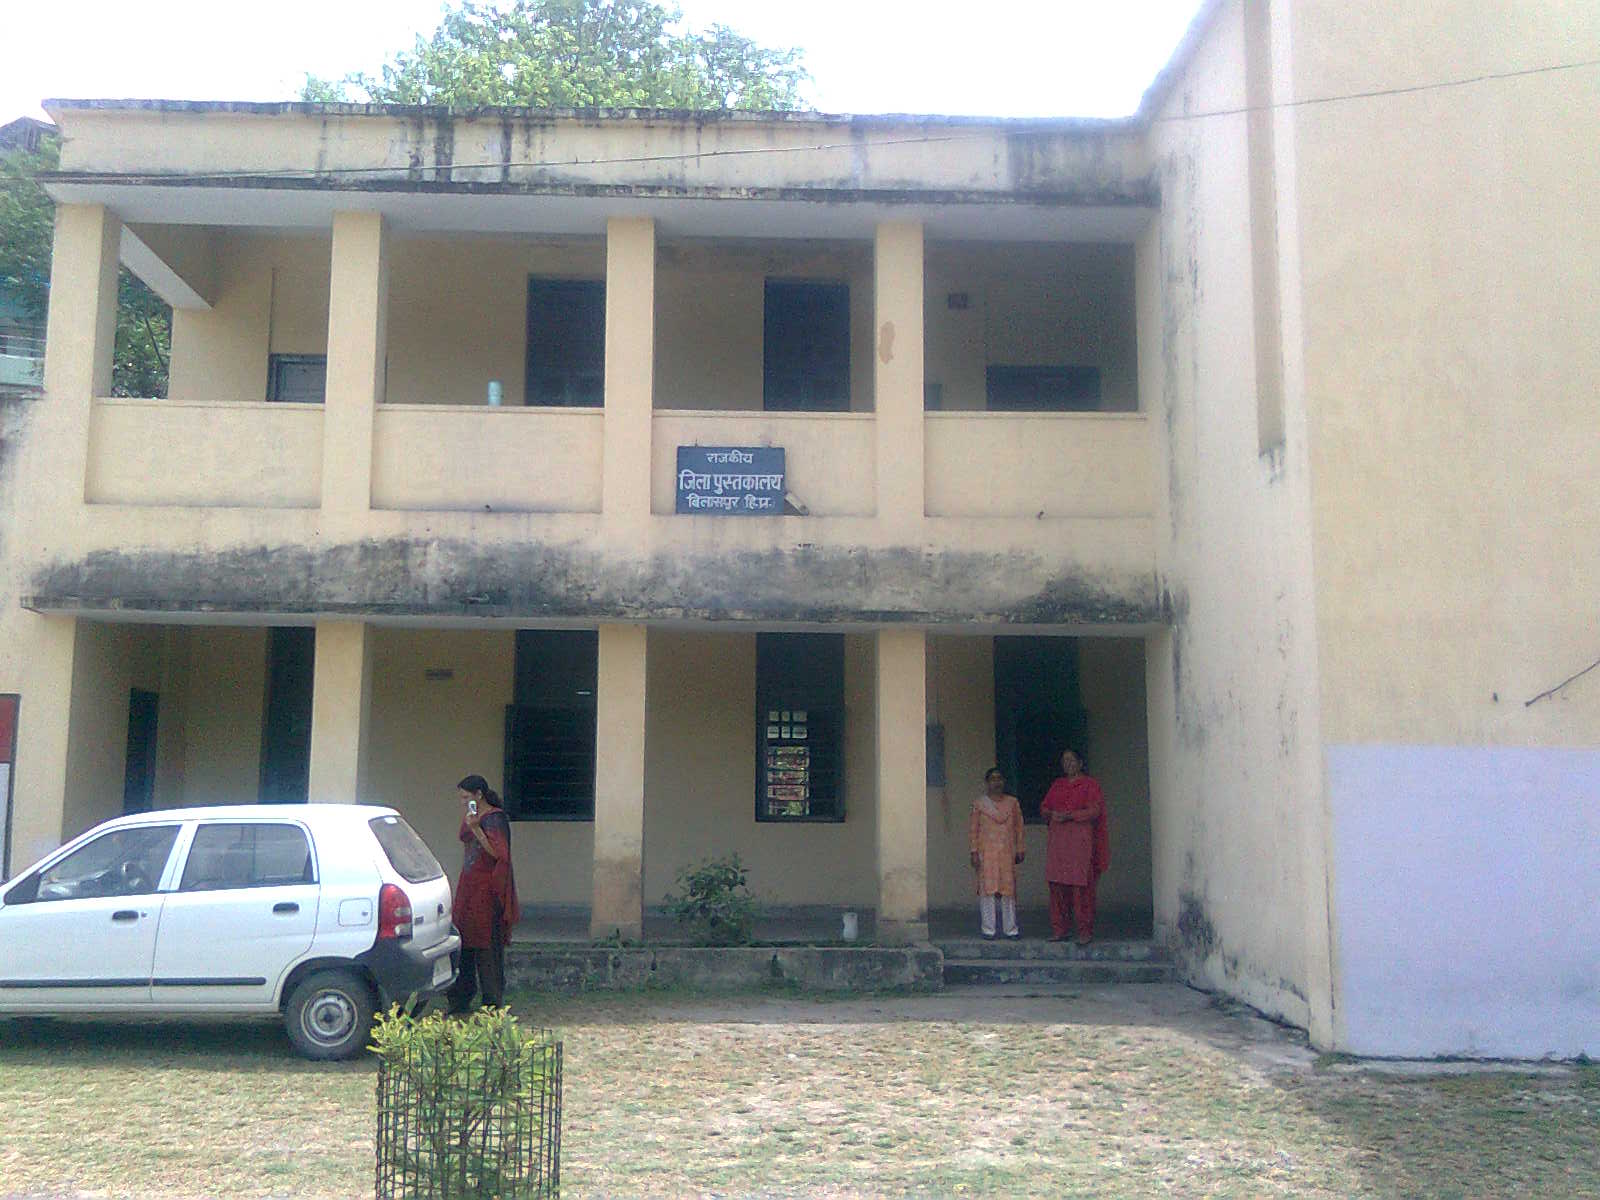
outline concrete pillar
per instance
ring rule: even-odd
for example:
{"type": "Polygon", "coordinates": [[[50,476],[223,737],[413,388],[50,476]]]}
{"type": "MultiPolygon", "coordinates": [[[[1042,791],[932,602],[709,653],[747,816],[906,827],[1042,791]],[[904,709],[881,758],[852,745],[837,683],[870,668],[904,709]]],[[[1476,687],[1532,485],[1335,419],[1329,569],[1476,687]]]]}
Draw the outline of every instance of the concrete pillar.
{"type": "Polygon", "coordinates": [[[649,514],[653,390],[656,227],[652,218],[611,218],[607,224],[607,255],[604,396],[603,514],[608,527],[642,524],[649,514]]]}
{"type": "Polygon", "coordinates": [[[359,621],[318,621],[315,631],[314,673],[309,767],[308,798],[311,802],[359,803],[364,786],[371,694],[372,658],[372,633],[370,627],[359,621]]]}
{"type": "Polygon", "coordinates": [[[385,387],[389,268],[386,225],[382,215],[366,212],[336,212],[333,217],[323,454],[322,509],[337,515],[363,514],[370,509],[375,408],[385,387]]]}
{"type": "Polygon", "coordinates": [[[924,513],[924,292],[923,227],[919,222],[894,221],[878,224],[875,239],[875,399],[877,450],[877,510],[879,519],[894,532],[914,539],[919,533],[924,513]]]}
{"type": "Polygon", "coordinates": [[[78,623],[77,618],[20,614],[17,628],[21,654],[21,677],[13,787],[9,871],[17,872],[61,844],[67,793],[70,723],[78,623]]]}
{"type": "Polygon", "coordinates": [[[49,403],[35,432],[36,443],[49,446],[49,462],[40,462],[30,502],[41,509],[80,505],[84,499],[92,400],[111,393],[121,226],[119,219],[100,205],[61,204],[56,207],[44,383],[49,403]]]}
{"type": "Polygon", "coordinates": [[[926,634],[916,629],[884,629],[877,634],[876,681],[877,798],[876,853],[878,880],[878,938],[885,942],[927,942],[926,634]]]}
{"type": "Polygon", "coordinates": [[[600,625],[598,642],[597,725],[598,730],[595,793],[592,936],[600,939],[616,932],[634,941],[642,937],[642,919],[647,631],[640,625],[600,625]]]}

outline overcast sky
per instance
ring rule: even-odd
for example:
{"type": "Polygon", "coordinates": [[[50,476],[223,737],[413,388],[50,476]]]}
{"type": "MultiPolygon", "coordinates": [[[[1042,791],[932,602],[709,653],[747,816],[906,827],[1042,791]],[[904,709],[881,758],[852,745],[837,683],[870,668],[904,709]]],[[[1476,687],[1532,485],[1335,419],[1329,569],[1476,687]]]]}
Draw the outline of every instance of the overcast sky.
{"type": "MultiPolygon", "coordinates": [[[[807,96],[812,107],[831,112],[926,112],[1016,116],[1115,116],[1129,114],[1182,35],[1200,0],[990,0],[986,3],[927,0],[679,0],[688,25],[726,23],[767,45],[801,47],[814,79],[807,96]]],[[[432,32],[444,7],[440,0],[280,0],[248,4],[230,0],[55,0],[20,0],[7,6],[0,72],[0,123],[20,115],[42,115],[37,106],[42,98],[295,99],[305,72],[336,78],[354,69],[374,70],[392,51],[410,46],[417,32],[432,32]]]]}

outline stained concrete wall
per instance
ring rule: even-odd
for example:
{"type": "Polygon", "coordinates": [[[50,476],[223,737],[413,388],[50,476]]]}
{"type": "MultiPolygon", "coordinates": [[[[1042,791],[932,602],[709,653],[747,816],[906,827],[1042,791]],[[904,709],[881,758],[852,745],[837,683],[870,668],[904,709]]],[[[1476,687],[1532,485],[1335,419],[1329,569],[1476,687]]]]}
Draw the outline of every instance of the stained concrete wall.
{"type": "MultiPolygon", "coordinates": [[[[1600,657],[1594,599],[1600,592],[1600,493],[1594,469],[1595,396],[1600,393],[1600,224],[1594,69],[1589,67],[1300,109],[1294,121],[1304,297],[1304,356],[1312,472],[1321,696],[1333,830],[1339,973],[1338,1041],[1352,1049],[1379,1053],[1528,1055],[1594,1053],[1600,1042],[1600,868],[1593,851],[1600,838],[1600,671],[1528,703],[1600,657]]],[[[1389,3],[1301,0],[1288,7],[1295,97],[1342,95],[1561,64],[1600,42],[1600,10],[1585,4],[1389,3]]]]}
{"type": "MultiPolygon", "coordinates": [[[[1246,87],[1246,29],[1241,5],[1234,3],[1214,15],[1149,129],[1163,200],[1160,220],[1137,244],[1140,392],[1151,412],[1159,461],[1158,563],[1172,626],[1149,639],[1148,672],[1153,801],[1154,892],[1158,934],[1172,943],[1186,976],[1309,1029],[1319,1045],[1332,1041],[1323,810],[1309,523],[1311,485],[1299,391],[1285,389],[1286,438],[1264,454],[1256,396],[1272,381],[1258,377],[1254,340],[1258,314],[1270,322],[1277,298],[1258,293],[1252,269],[1259,238],[1268,236],[1252,202],[1247,106],[1257,90],[1246,87]]],[[[1292,222],[1274,252],[1286,261],[1284,295],[1293,300],[1292,222]]],[[[1295,379],[1297,341],[1284,337],[1284,375],[1295,379]]]]}

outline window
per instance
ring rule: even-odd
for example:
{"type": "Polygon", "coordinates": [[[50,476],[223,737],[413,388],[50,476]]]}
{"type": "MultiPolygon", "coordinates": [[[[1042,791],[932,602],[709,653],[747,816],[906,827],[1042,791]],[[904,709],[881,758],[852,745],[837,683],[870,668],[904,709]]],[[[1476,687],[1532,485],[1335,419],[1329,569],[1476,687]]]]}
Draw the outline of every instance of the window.
{"type": "Polygon", "coordinates": [[[1083,749],[1088,720],[1080,699],[1077,642],[1070,638],[1006,636],[994,638],[995,759],[1020,803],[1026,821],[1039,821],[1039,806],[1045,791],[1060,773],[1061,751],[1070,746],[1083,749]]]}
{"type": "Polygon", "coordinates": [[[756,817],[758,821],[842,821],[844,817],[844,638],[836,634],[757,634],[757,770],[756,817]]]}
{"type": "Polygon", "coordinates": [[[763,404],[768,411],[847,411],[850,403],[850,335],[849,290],[845,284],[769,280],[765,281],[764,320],[763,404]]]}
{"type": "Polygon", "coordinates": [[[319,403],[324,402],[326,387],[326,355],[304,355],[274,354],[269,356],[269,373],[267,399],[274,402],[319,403]]]}
{"type": "MultiPolygon", "coordinates": [[[[43,901],[136,895],[153,893],[159,884],[179,827],[175,824],[117,829],[100,836],[45,870],[39,877],[36,898],[43,901]]],[[[26,898],[8,894],[8,903],[26,898]]]]}
{"type": "Polygon", "coordinates": [[[398,816],[388,815],[369,820],[369,825],[394,870],[410,883],[420,883],[443,876],[443,869],[427,846],[407,822],[398,816]]]}
{"type": "Polygon", "coordinates": [[[531,277],[528,286],[526,383],[525,402],[531,406],[602,406],[604,397],[605,284],[598,281],[564,280],[531,277]]]}
{"type": "Polygon", "coordinates": [[[1099,367],[1079,365],[1023,366],[1013,365],[989,365],[986,370],[987,408],[997,411],[1032,412],[1069,411],[1098,411],[1101,406],[1101,375],[1099,367]]]}
{"type": "Polygon", "coordinates": [[[594,813],[598,634],[593,631],[522,630],[517,632],[513,704],[506,709],[505,740],[505,806],[512,819],[592,820],[594,813]]]}
{"type": "Polygon", "coordinates": [[[196,831],[180,885],[182,891],[215,890],[279,886],[315,882],[309,841],[303,829],[293,824],[218,823],[201,825],[196,831]]]}

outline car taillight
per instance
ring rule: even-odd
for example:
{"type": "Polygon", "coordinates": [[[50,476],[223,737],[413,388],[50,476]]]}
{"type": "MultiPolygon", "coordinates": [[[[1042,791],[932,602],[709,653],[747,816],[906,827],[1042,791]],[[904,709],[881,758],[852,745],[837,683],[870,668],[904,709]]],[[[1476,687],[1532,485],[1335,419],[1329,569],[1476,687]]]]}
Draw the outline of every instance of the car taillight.
{"type": "Polygon", "coordinates": [[[401,939],[410,938],[412,934],[412,912],[409,897],[398,885],[384,884],[379,893],[379,926],[377,935],[378,939],[401,939]]]}

